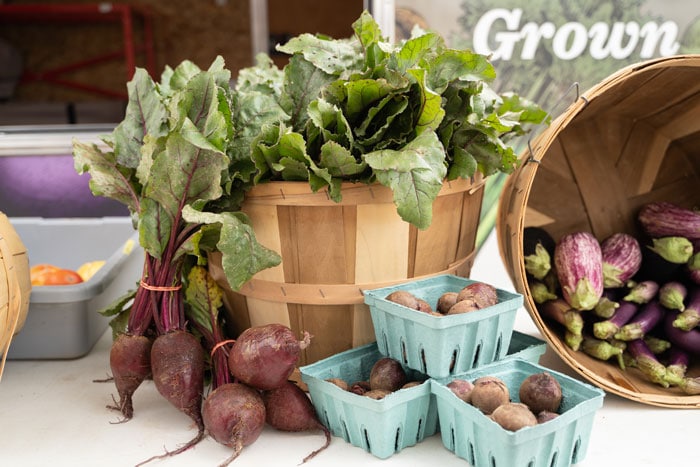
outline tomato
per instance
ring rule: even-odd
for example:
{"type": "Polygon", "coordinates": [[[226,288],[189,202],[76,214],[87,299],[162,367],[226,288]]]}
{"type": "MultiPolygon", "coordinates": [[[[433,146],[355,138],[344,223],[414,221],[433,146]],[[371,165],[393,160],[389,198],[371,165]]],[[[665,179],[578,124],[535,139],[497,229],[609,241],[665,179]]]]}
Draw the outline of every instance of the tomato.
{"type": "Polygon", "coordinates": [[[83,280],[79,274],[72,270],[60,268],[56,266],[48,264],[40,264],[31,267],[30,271],[31,283],[33,286],[56,285],[71,285],[83,282],[83,280]]]}

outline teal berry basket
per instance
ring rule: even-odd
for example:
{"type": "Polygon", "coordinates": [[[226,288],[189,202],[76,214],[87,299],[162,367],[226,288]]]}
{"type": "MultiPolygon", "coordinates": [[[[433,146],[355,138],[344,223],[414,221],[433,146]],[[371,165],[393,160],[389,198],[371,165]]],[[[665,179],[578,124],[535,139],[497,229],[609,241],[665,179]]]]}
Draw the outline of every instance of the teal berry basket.
{"type": "Polygon", "coordinates": [[[379,349],[382,354],[395,358],[410,368],[434,378],[442,378],[502,359],[508,350],[517,310],[523,303],[523,295],[497,289],[498,304],[463,314],[436,316],[409,308],[386,299],[390,293],[400,290],[407,291],[426,301],[435,309],[439,297],[446,292],[458,292],[466,286],[476,281],[453,275],[446,274],[423,279],[408,281],[388,287],[364,290],[364,301],[368,305],[379,349]]]}
{"type": "Polygon", "coordinates": [[[405,367],[408,380],[424,381],[420,385],[395,391],[382,399],[377,400],[347,391],[325,380],[329,378],[340,378],[351,384],[355,382],[368,380],[371,368],[382,356],[374,342],[363,346],[348,350],[300,368],[303,382],[307,385],[311,400],[322,423],[335,435],[383,460],[406,447],[415,445],[427,437],[434,435],[437,430],[437,407],[430,389],[430,381],[426,376],[405,367]]]}
{"type": "MultiPolygon", "coordinates": [[[[300,368],[302,380],[307,386],[316,412],[322,422],[334,436],[341,437],[347,442],[368,452],[379,458],[387,458],[406,447],[414,445],[437,432],[437,409],[436,400],[430,388],[431,379],[413,369],[405,368],[410,379],[425,380],[423,384],[396,392],[381,400],[373,400],[344,390],[325,379],[332,378],[341,378],[350,384],[368,379],[371,368],[378,359],[383,357],[375,342],[337,354],[317,362],[300,368]]],[[[540,339],[514,331],[505,359],[516,358],[537,362],[546,350],[546,343],[540,339]]]]}
{"type": "Polygon", "coordinates": [[[431,389],[436,398],[440,433],[444,446],[459,457],[464,459],[473,467],[560,467],[569,466],[583,460],[587,451],[596,411],[602,406],[604,395],[602,390],[532,362],[515,358],[492,363],[455,376],[431,382],[431,389]],[[471,381],[483,376],[495,376],[503,380],[509,390],[512,401],[519,402],[519,387],[527,376],[544,371],[548,372],[557,379],[561,386],[563,395],[558,417],[538,425],[524,428],[514,432],[504,429],[477,408],[455,396],[447,386],[450,381],[459,378],[471,381]]]}

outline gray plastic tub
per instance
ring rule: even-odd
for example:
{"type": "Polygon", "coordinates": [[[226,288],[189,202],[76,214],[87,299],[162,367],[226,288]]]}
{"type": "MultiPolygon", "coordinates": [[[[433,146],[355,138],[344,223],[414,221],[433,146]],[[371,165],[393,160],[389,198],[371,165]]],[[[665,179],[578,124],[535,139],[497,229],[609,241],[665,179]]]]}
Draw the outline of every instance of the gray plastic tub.
{"type": "Polygon", "coordinates": [[[63,268],[76,269],[86,261],[105,260],[105,265],[88,281],[76,285],[56,286],[36,286],[32,288],[27,319],[22,329],[13,339],[9,349],[8,359],[68,359],[81,357],[89,352],[108,327],[109,319],[99,314],[98,310],[108,305],[116,298],[135,288],[141,276],[143,264],[143,250],[138,243],[138,236],[128,217],[78,218],[60,218],[52,219],[25,217],[11,219],[12,224],[27,248],[30,265],[49,263],[63,268]]]}

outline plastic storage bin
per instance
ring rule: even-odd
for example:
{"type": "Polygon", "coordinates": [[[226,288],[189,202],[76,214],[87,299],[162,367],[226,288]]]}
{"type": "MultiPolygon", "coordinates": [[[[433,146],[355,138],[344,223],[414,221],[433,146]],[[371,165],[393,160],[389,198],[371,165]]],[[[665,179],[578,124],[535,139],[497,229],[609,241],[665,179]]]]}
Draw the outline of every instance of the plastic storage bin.
{"type": "Polygon", "coordinates": [[[125,217],[47,219],[26,217],[12,219],[12,224],[27,248],[30,264],[50,263],[67,269],[76,269],[87,261],[102,260],[107,261],[92,278],[80,284],[61,286],[34,286],[31,291],[29,309],[24,327],[13,339],[8,355],[8,359],[68,359],[83,356],[92,348],[108,327],[109,319],[100,315],[98,311],[129,290],[136,288],[143,266],[143,251],[138,242],[138,234],[133,228],[130,219],[125,217]]]}
{"type": "Polygon", "coordinates": [[[474,467],[560,467],[578,463],[585,457],[596,410],[602,406],[604,395],[602,390],[535,363],[515,358],[489,364],[456,376],[432,381],[431,389],[436,398],[441,436],[444,446],[474,467]],[[562,388],[563,397],[557,418],[536,426],[524,428],[515,432],[505,430],[475,407],[457,398],[445,384],[458,377],[472,381],[481,376],[495,376],[501,378],[509,388],[511,399],[517,403],[520,384],[528,375],[545,371],[556,377],[562,388]]]}
{"type": "Polygon", "coordinates": [[[498,289],[498,303],[494,306],[463,314],[436,316],[410,309],[385,299],[389,294],[398,290],[405,290],[426,301],[435,309],[438,298],[444,293],[450,291],[458,292],[467,285],[476,281],[448,274],[424,279],[404,282],[396,285],[364,291],[365,303],[369,305],[377,342],[380,352],[402,362],[413,369],[437,378],[464,372],[472,368],[499,360],[505,356],[510,342],[517,310],[523,303],[522,295],[498,289]]]}
{"type": "Polygon", "coordinates": [[[430,390],[430,380],[425,376],[406,368],[410,380],[426,380],[423,384],[409,388],[399,390],[380,400],[376,400],[349,392],[324,379],[331,378],[341,378],[351,384],[357,381],[368,380],[371,369],[375,362],[384,356],[377,349],[376,342],[342,352],[300,368],[302,380],[308,387],[312,402],[321,421],[331,432],[334,436],[341,437],[353,445],[361,448],[379,458],[387,458],[406,447],[414,445],[426,438],[435,434],[437,429],[437,409],[430,390]]]}

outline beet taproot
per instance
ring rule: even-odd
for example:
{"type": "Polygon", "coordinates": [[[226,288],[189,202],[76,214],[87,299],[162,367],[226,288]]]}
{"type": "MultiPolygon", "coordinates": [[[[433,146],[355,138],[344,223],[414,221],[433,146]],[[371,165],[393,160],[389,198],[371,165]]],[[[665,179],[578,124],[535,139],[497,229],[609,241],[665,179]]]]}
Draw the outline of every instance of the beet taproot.
{"type": "Polygon", "coordinates": [[[325,444],[305,457],[301,463],[306,462],[328,447],[331,441],[331,434],[329,429],[323,425],[316,414],[314,406],[305,392],[293,382],[287,381],[286,383],[276,388],[263,392],[262,396],[266,411],[266,421],[269,425],[278,430],[292,432],[301,432],[315,430],[321,430],[325,436],[325,444]]]}
{"type": "Polygon", "coordinates": [[[241,382],[260,390],[269,390],[281,386],[288,380],[299,360],[302,350],[309,345],[311,337],[308,332],[304,332],[304,340],[298,341],[289,327],[276,323],[267,324],[256,326],[244,330],[235,341],[229,352],[229,369],[232,375],[241,382]]]}
{"type": "Polygon", "coordinates": [[[155,339],[151,348],[151,365],[153,381],[159,393],[175,407],[193,420],[197,427],[197,434],[189,441],[173,451],[167,451],[163,454],[154,456],[138,464],[140,466],[157,459],[161,459],[179,454],[191,448],[205,438],[205,428],[201,411],[204,387],[205,357],[203,348],[199,340],[190,332],[183,330],[175,330],[160,335],[155,339]]]}
{"type": "Polygon", "coordinates": [[[382,357],[371,368],[369,381],[372,390],[376,390],[380,389],[392,392],[401,388],[407,381],[406,373],[399,361],[390,357],[382,357]]]}
{"type": "Polygon", "coordinates": [[[123,421],[133,418],[133,405],[132,396],[141,383],[151,376],[151,366],[150,362],[151,356],[152,339],[142,335],[120,334],[114,341],[110,350],[110,367],[119,398],[116,406],[109,407],[120,411],[123,417],[123,421]]]}
{"type": "Polygon", "coordinates": [[[219,443],[232,448],[234,453],[221,465],[227,465],[240,455],[242,449],[256,441],[264,429],[266,417],[266,410],[262,396],[257,390],[241,383],[228,383],[218,387],[207,396],[202,405],[202,416],[207,433],[219,443]]]}
{"type": "Polygon", "coordinates": [[[470,403],[471,401],[471,393],[474,387],[474,385],[471,381],[464,379],[457,378],[449,382],[447,386],[458,398],[465,402],[470,403]]]}
{"type": "Polygon", "coordinates": [[[489,416],[497,407],[510,401],[510,395],[508,387],[500,378],[492,376],[485,376],[476,379],[473,383],[474,386],[470,392],[471,404],[489,416]]]}
{"type": "Polygon", "coordinates": [[[495,305],[498,301],[497,290],[494,286],[486,283],[477,281],[470,284],[461,289],[457,297],[457,302],[464,300],[472,300],[478,308],[484,308],[495,305]]]}
{"type": "Polygon", "coordinates": [[[539,373],[532,374],[523,380],[519,388],[519,397],[520,401],[528,406],[533,413],[538,414],[543,411],[553,412],[557,412],[561,403],[562,397],[562,389],[557,379],[548,372],[544,371],[539,373]]]}
{"type": "Polygon", "coordinates": [[[537,419],[528,406],[522,403],[514,402],[507,402],[495,408],[490,417],[503,428],[510,431],[517,431],[522,428],[537,425],[537,419]]]}

